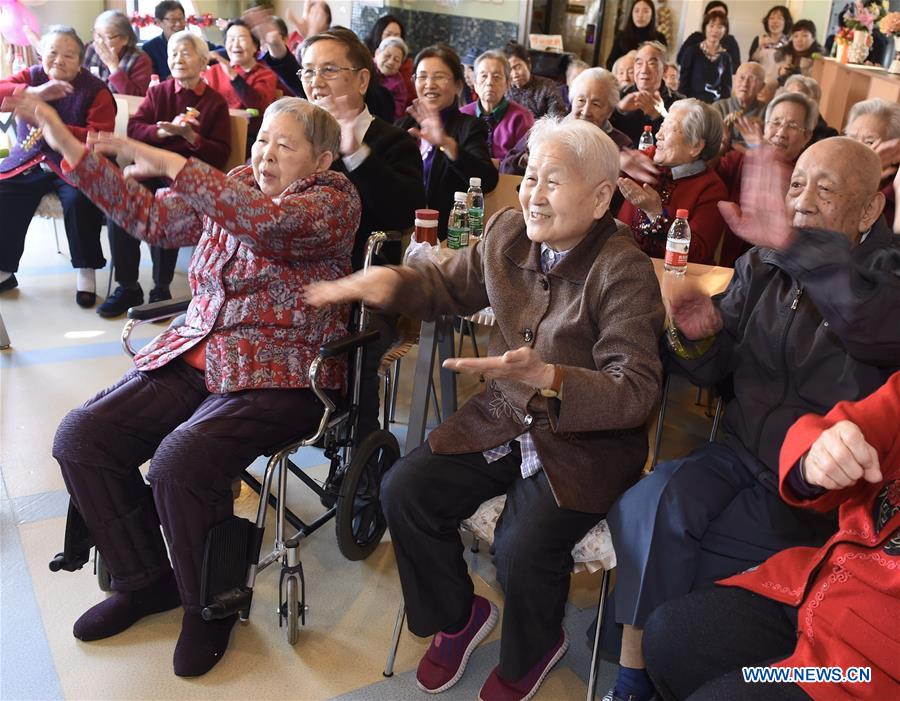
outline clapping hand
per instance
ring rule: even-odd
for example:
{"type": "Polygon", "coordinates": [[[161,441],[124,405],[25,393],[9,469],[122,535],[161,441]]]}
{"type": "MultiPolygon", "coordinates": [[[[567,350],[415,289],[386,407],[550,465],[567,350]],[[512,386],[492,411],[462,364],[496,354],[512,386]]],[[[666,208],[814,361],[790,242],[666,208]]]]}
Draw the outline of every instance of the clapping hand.
{"type": "Polygon", "coordinates": [[[407,109],[407,113],[419,124],[418,128],[414,127],[408,130],[415,137],[426,141],[436,147],[442,146],[447,136],[438,110],[415,98],[407,109]]]}
{"type": "Polygon", "coordinates": [[[341,132],[340,152],[342,156],[348,156],[358,151],[361,145],[356,133],[356,124],[358,113],[349,103],[349,98],[345,94],[337,97],[330,95],[319,99],[314,103],[329,112],[339,124],[341,132]]]}
{"type": "Polygon", "coordinates": [[[229,77],[230,80],[234,80],[238,74],[230,62],[229,59],[216,52],[211,52],[210,56],[218,62],[229,77]]]}
{"type": "Polygon", "coordinates": [[[196,118],[186,115],[179,115],[172,121],[158,121],[156,124],[158,129],[158,133],[161,137],[170,136],[180,136],[193,145],[197,137],[197,130],[200,126],[199,122],[196,118]]]}
{"type": "Polygon", "coordinates": [[[637,208],[642,210],[649,218],[654,219],[662,213],[662,202],[659,194],[652,185],[646,183],[642,186],[629,178],[622,178],[620,177],[617,182],[620,191],[625,198],[633,205],[637,208]]]}
{"type": "Polygon", "coordinates": [[[635,180],[644,183],[656,184],[661,170],[655,165],[651,159],[637,150],[629,148],[620,149],[619,155],[620,163],[620,171],[626,174],[635,180]]]}
{"type": "Polygon", "coordinates": [[[747,145],[751,147],[759,146],[762,142],[763,137],[762,126],[759,120],[742,115],[735,120],[735,125],[742,138],[747,145]]]}
{"type": "Polygon", "coordinates": [[[709,296],[698,287],[689,277],[666,274],[662,280],[661,290],[664,303],[669,316],[683,336],[692,341],[699,341],[714,335],[723,327],[723,321],[721,315],[709,296]]]}
{"type": "Polygon", "coordinates": [[[336,280],[315,282],[304,287],[302,295],[305,302],[315,307],[320,307],[357,301],[363,301],[366,305],[381,308],[388,302],[399,280],[398,273],[390,268],[375,266],[366,271],[360,271],[336,280]]]}
{"type": "Polygon", "coordinates": [[[553,365],[544,362],[536,351],[530,347],[524,346],[507,352],[500,356],[490,356],[482,358],[451,358],[443,361],[443,368],[496,378],[518,381],[535,388],[549,388],[553,382],[555,371],[553,365]]]}
{"type": "Polygon", "coordinates": [[[875,448],[867,442],[860,428],[851,421],[845,420],[837,423],[820,434],[806,455],[804,461],[805,480],[808,484],[831,490],[843,489],[854,485],[861,479],[873,484],[879,484],[883,479],[878,454],[875,448]]]}
{"type": "Polygon", "coordinates": [[[24,92],[39,98],[45,102],[51,102],[72,94],[74,88],[70,82],[59,80],[51,80],[39,86],[31,86],[26,88],[24,92]]]}

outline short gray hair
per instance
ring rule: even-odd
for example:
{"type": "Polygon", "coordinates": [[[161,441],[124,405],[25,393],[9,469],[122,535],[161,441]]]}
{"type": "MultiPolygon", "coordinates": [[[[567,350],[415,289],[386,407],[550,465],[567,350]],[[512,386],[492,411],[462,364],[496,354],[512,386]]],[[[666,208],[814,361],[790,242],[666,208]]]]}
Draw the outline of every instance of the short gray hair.
{"type": "Polygon", "coordinates": [[[754,61],[749,61],[742,63],[738,66],[738,70],[743,67],[749,68],[762,85],[765,83],[766,75],[765,68],[761,64],[754,61]]]}
{"type": "Polygon", "coordinates": [[[339,157],[341,133],[340,126],[334,117],[325,110],[301,98],[293,97],[282,97],[269,105],[263,116],[263,122],[277,114],[290,113],[303,128],[305,136],[312,146],[313,152],[316,157],[326,152],[330,152],[335,158],[339,157]]]}
{"type": "Polygon", "coordinates": [[[582,71],[587,70],[591,66],[586,62],[579,59],[571,59],[568,64],[565,73],[567,82],[569,81],[572,73],[576,70],[582,71]]]}
{"type": "Polygon", "coordinates": [[[80,38],[75,29],[69,26],[60,24],[56,24],[48,27],[44,34],[42,35],[41,40],[42,53],[44,53],[43,46],[45,42],[49,40],[52,35],[61,35],[69,37],[78,45],[80,61],[83,61],[85,52],[85,45],[82,39],[80,38]]]}
{"type": "Polygon", "coordinates": [[[797,92],[782,92],[775,97],[767,106],[765,114],[765,121],[768,122],[775,107],[780,104],[786,102],[791,102],[802,106],[806,112],[806,116],[804,127],[807,131],[812,132],[817,124],[819,115],[817,104],[809,97],[803,93],[797,92]]]}
{"type": "Polygon", "coordinates": [[[496,50],[487,50],[480,54],[475,60],[472,68],[477,72],[479,64],[485,60],[495,60],[500,62],[503,68],[507,83],[511,78],[511,68],[507,57],[502,51],[496,50]]]}
{"type": "Polygon", "coordinates": [[[94,29],[104,26],[111,26],[119,33],[126,36],[128,40],[128,47],[134,50],[137,46],[137,37],[129,19],[124,13],[118,10],[107,10],[98,15],[94,23],[94,29]]]}
{"type": "Polygon", "coordinates": [[[577,82],[590,80],[600,82],[603,86],[607,101],[610,107],[614,110],[619,100],[619,90],[617,81],[613,73],[604,68],[597,67],[593,67],[585,70],[577,77],[570,90],[570,96],[577,82]]]}
{"type": "Polygon", "coordinates": [[[409,48],[405,41],[399,37],[393,36],[385,38],[381,41],[377,49],[377,52],[381,52],[390,47],[395,46],[401,50],[404,60],[409,54],[409,48]]]}
{"type": "Polygon", "coordinates": [[[189,30],[185,29],[171,35],[168,41],[167,48],[180,43],[192,43],[196,52],[205,64],[209,59],[209,48],[206,40],[189,30]]]}
{"type": "Polygon", "coordinates": [[[856,103],[850,110],[846,124],[847,129],[855,119],[865,115],[873,115],[885,120],[887,124],[887,130],[886,139],[895,139],[900,138],[900,105],[894,102],[889,102],[880,98],[874,98],[856,103]]]}
{"type": "Polygon", "coordinates": [[[711,160],[720,150],[724,132],[724,123],[719,112],[706,103],[694,98],[686,98],[674,102],[668,109],[670,117],[676,110],[684,113],[681,122],[681,128],[687,142],[692,147],[697,146],[701,140],[705,143],[697,158],[706,161],[711,160]]]}
{"type": "Polygon", "coordinates": [[[613,141],[597,126],[581,120],[563,119],[551,116],[545,116],[537,121],[532,128],[528,140],[528,150],[532,155],[540,145],[556,141],[568,150],[575,162],[575,170],[586,175],[592,173],[598,176],[598,181],[609,181],[615,184],[619,171],[619,150],[613,141]]]}
{"type": "Polygon", "coordinates": [[[653,40],[642,42],[637,48],[637,52],[647,47],[651,47],[660,54],[661,59],[664,64],[667,53],[667,47],[659,41],[653,40]]]}
{"type": "Polygon", "coordinates": [[[797,74],[789,76],[784,84],[784,90],[789,91],[793,87],[797,89],[816,103],[819,103],[821,99],[821,88],[815,79],[807,76],[797,74]]]}

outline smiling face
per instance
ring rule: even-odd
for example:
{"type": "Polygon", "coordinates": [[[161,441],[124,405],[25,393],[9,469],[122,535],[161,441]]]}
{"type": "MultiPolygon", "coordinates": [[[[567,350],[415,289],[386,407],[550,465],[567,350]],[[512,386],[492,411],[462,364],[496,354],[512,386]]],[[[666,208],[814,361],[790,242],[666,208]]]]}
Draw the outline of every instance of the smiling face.
{"type": "Polygon", "coordinates": [[[201,73],[205,67],[205,62],[197,51],[193,42],[188,40],[168,43],[167,60],[173,78],[181,83],[192,87],[199,80],[201,73]]]}
{"type": "Polygon", "coordinates": [[[240,25],[235,25],[228,29],[225,40],[225,46],[229,60],[232,64],[236,64],[246,69],[250,68],[256,63],[255,59],[257,47],[253,38],[248,28],[240,25]]]}
{"type": "Polygon", "coordinates": [[[350,107],[361,111],[369,79],[368,69],[356,70],[340,70],[333,79],[326,80],[321,69],[330,66],[345,69],[357,68],[351,64],[346,46],[340,42],[328,39],[317,41],[308,46],[302,54],[302,69],[318,69],[314,78],[302,78],[303,88],[308,98],[315,104],[324,99],[346,99],[350,107]]]}
{"type": "Polygon", "coordinates": [[[639,28],[646,28],[650,23],[653,16],[653,10],[647,3],[641,0],[634,4],[632,11],[632,20],[635,26],[639,28]]]}
{"type": "Polygon", "coordinates": [[[814,41],[814,37],[811,32],[805,29],[801,29],[792,33],[791,40],[794,48],[798,53],[802,53],[808,50],[812,45],[814,41]]]}
{"type": "Polygon", "coordinates": [[[784,162],[793,162],[811,139],[812,133],[805,128],[806,112],[802,105],[792,102],[785,101],[775,105],[764,127],[764,139],[776,149],[775,157],[784,162]]]}
{"type": "Polygon", "coordinates": [[[81,68],[80,50],[78,45],[72,37],[62,34],[50,34],[44,41],[42,47],[43,53],[41,59],[42,67],[50,79],[70,82],[76,78],[81,68]]]}
{"type": "Polygon", "coordinates": [[[767,29],[769,34],[774,37],[779,37],[784,33],[785,25],[785,18],[783,14],[780,10],[772,10],[768,16],[766,23],[767,29]]]}
{"type": "Polygon", "coordinates": [[[475,88],[482,106],[490,111],[500,103],[506,95],[508,84],[503,63],[495,58],[481,60],[475,67],[475,88]]]}
{"type": "Polygon", "coordinates": [[[662,75],[664,66],[663,59],[658,50],[650,46],[645,46],[637,51],[634,64],[634,81],[638,89],[653,92],[660,88],[662,80],[662,75]]]}
{"type": "Polygon", "coordinates": [[[167,11],[163,19],[156,21],[162,30],[164,38],[168,40],[173,34],[183,30],[186,26],[186,19],[183,10],[177,9],[167,11]]]}
{"type": "Polygon", "coordinates": [[[281,112],[265,118],[251,151],[251,163],[255,179],[262,192],[271,197],[276,197],[295,182],[319,171],[324,170],[331,166],[332,156],[329,152],[315,156],[312,145],[306,137],[303,126],[292,114],[281,112]]]}
{"type": "Polygon", "coordinates": [[[434,109],[441,110],[446,108],[455,103],[461,86],[454,78],[450,67],[437,57],[428,57],[421,60],[418,64],[415,76],[415,85],[418,98],[425,104],[434,109]]]}
{"type": "Polygon", "coordinates": [[[529,239],[538,243],[545,242],[553,249],[559,251],[569,250],[580,242],[591,229],[595,221],[605,215],[612,192],[611,183],[604,181],[599,183],[581,173],[571,164],[574,160],[568,148],[551,140],[541,144],[530,154],[526,171],[519,193],[519,198],[526,224],[526,232],[529,239]]]}
{"type": "Polygon", "coordinates": [[[381,73],[386,76],[392,76],[398,73],[404,59],[402,50],[397,45],[392,45],[376,51],[375,56],[375,62],[381,73]]]}
{"type": "Polygon", "coordinates": [[[656,149],[653,160],[656,164],[670,167],[690,163],[696,160],[703,149],[705,143],[701,140],[698,144],[692,145],[686,139],[682,128],[682,124],[685,113],[682,109],[670,110],[656,136],[656,149]]]}
{"type": "Polygon", "coordinates": [[[608,91],[603,81],[588,77],[580,76],[573,84],[570,90],[571,107],[571,116],[576,119],[587,121],[602,128],[612,113],[612,108],[608,101],[608,91]]]}
{"type": "Polygon", "coordinates": [[[518,88],[524,87],[529,81],[531,77],[531,72],[530,68],[526,62],[520,58],[515,56],[511,56],[507,58],[510,65],[511,81],[513,85],[518,88]]]}

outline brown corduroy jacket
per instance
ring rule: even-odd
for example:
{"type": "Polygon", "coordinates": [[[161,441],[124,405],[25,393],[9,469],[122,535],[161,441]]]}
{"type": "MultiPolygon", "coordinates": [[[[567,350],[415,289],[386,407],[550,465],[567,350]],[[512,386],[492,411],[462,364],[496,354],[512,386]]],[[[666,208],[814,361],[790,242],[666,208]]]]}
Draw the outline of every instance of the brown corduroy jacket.
{"type": "Polygon", "coordinates": [[[563,366],[562,398],[544,398],[532,387],[510,380],[489,380],[484,392],[474,397],[430,434],[429,443],[435,454],[478,452],[502,445],[529,430],[559,507],[593,513],[605,513],[620,494],[637,481],[647,454],[646,422],[658,396],[661,374],[658,345],[664,314],[657,280],[650,259],[635,246],[630,230],[607,213],[575,248],[546,275],[540,268],[540,244],[528,240],[521,211],[506,209],[493,216],[483,240],[443,262],[396,268],[403,279],[386,307],[427,321],[443,314],[467,315],[491,305],[498,321],[491,331],[489,353],[492,357],[528,344],[547,362],[563,366]]]}

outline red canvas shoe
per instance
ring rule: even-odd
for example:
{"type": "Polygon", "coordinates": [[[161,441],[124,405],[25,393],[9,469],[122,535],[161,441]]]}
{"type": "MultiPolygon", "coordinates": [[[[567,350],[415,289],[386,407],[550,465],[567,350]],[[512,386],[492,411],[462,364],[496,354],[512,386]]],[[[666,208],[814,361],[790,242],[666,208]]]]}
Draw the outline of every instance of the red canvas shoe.
{"type": "Polygon", "coordinates": [[[439,693],[451,687],[462,677],[471,654],[481,641],[487,637],[496,624],[499,617],[498,608],[485,598],[476,595],[473,600],[472,609],[468,623],[459,633],[451,634],[441,632],[435,635],[429,648],[419,663],[416,675],[418,688],[427,693],[439,693]]]}
{"type": "Polygon", "coordinates": [[[512,682],[501,679],[499,675],[499,667],[495,667],[483,686],[479,694],[479,701],[526,701],[534,696],[544,679],[553,667],[563,656],[568,649],[569,643],[565,631],[561,631],[560,639],[522,679],[512,682]]]}

